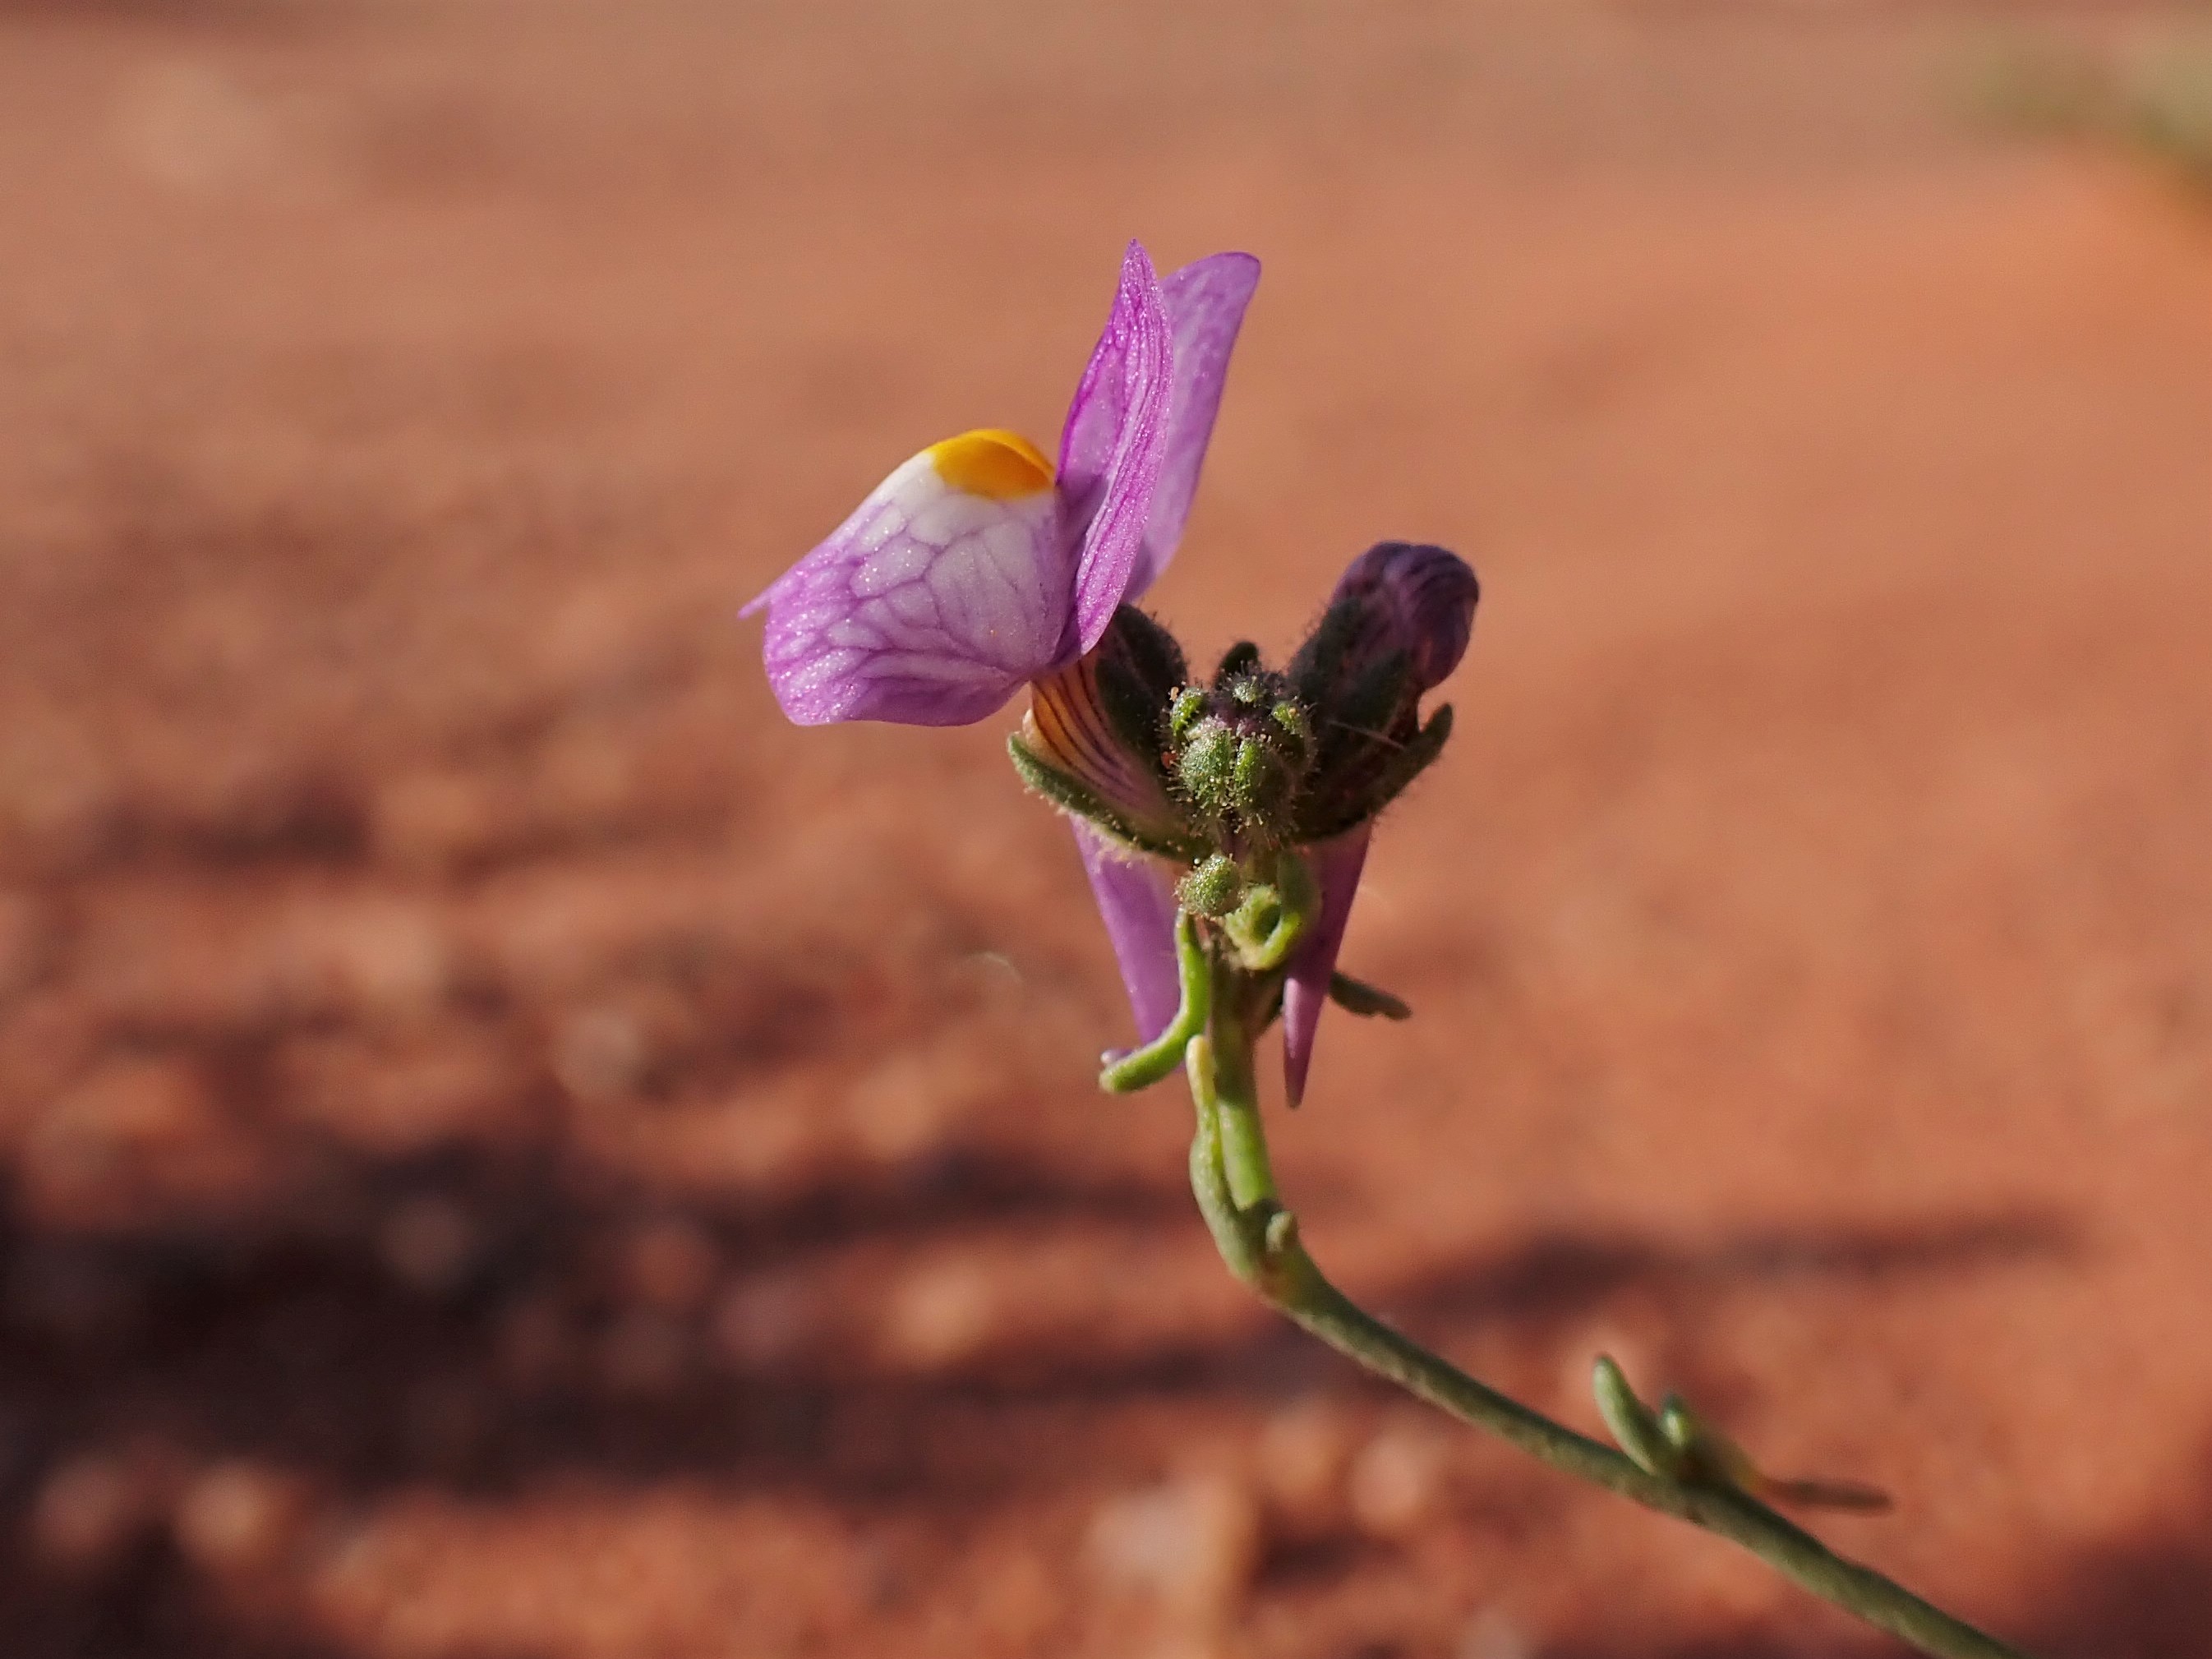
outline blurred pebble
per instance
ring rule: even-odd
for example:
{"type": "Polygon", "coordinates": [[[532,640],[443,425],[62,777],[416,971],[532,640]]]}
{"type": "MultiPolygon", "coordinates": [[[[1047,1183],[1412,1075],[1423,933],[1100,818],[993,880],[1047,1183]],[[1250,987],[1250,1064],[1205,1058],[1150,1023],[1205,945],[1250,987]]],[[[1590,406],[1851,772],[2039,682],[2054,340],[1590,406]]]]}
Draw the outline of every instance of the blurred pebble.
{"type": "Polygon", "coordinates": [[[848,1100],[848,1121],[863,1153],[884,1164],[902,1163],[922,1155],[943,1139],[951,1115],[955,1098],[973,1086],[975,1060],[939,1046],[931,1051],[896,1054],[858,1082],[848,1100]]]}
{"type": "Polygon", "coordinates": [[[665,1395],[675,1390],[684,1381],[693,1348],[689,1331],[683,1326],[659,1313],[639,1310],[622,1316],[605,1334],[599,1351],[602,1374],[609,1388],[618,1394],[649,1397],[665,1395]]]}
{"type": "Polygon", "coordinates": [[[1432,1430],[1406,1425],[1394,1425],[1379,1431],[1358,1454],[1349,1468],[1347,1491],[1352,1515],[1364,1531],[1384,1540],[1407,1538],[1435,1514],[1443,1489],[1447,1455],[1443,1441],[1432,1430]]]}
{"type": "Polygon", "coordinates": [[[1305,1399],[1275,1413],[1265,1426],[1258,1445],[1259,1472],[1273,1510],[1294,1531],[1310,1534],[1330,1530],[1341,1511],[1346,1468],[1352,1452],[1353,1429],[1341,1407],[1324,1397],[1305,1399]]]}
{"type": "Polygon", "coordinates": [[[179,1546],[188,1558],[211,1572],[243,1572],[273,1564],[286,1550],[296,1535],[304,1514],[303,1496],[296,1483],[275,1472],[250,1462],[234,1461],[213,1466],[187,1483],[176,1504],[173,1524],[179,1546]]]}
{"type": "Polygon", "coordinates": [[[1511,1619],[1496,1608],[1486,1608],[1476,1613],[1468,1621],[1453,1650],[1454,1659],[1536,1659],[1536,1650],[1522,1631],[1511,1619]]]}
{"type": "Polygon", "coordinates": [[[605,1007],[587,1009],[564,1019],[555,1036],[550,1063],[556,1078],[570,1094],[580,1101],[593,1103],[626,1099],[643,1088],[653,1059],[644,1030],[637,1020],[622,1009],[605,1007]]]}
{"type": "Polygon", "coordinates": [[[88,1006],[88,1000],[73,991],[48,989],[26,997],[9,1009],[6,1019],[0,1021],[0,1079],[14,1101],[49,1098],[61,1091],[82,1070],[106,1038],[105,1020],[88,1006]]]}
{"type": "Polygon", "coordinates": [[[158,62],[135,73],[116,101],[112,122],[117,149],[154,182],[192,195],[267,179],[278,163],[298,155],[300,145],[288,143],[272,118],[270,106],[252,96],[228,77],[198,63],[158,62]]]}
{"type": "Polygon", "coordinates": [[[975,1614],[979,1633],[991,1646],[1036,1653],[1064,1607],[1064,1590],[1052,1570],[1034,1554],[1025,1551],[1001,1560],[977,1588],[975,1614]]]}
{"type": "Polygon", "coordinates": [[[1225,1475],[1194,1475],[1109,1499],[1094,1513],[1085,1547],[1087,1562],[1102,1580],[1115,1589],[1151,1595],[1188,1618],[1210,1622],[1224,1620],[1243,1600],[1257,1565],[1261,1541],[1257,1505],[1249,1488],[1225,1475]]]}
{"type": "Polygon", "coordinates": [[[395,1158],[425,1152],[515,1118],[526,1108],[528,1084],[511,1053],[484,1034],[458,1025],[421,1028],[401,1042],[365,1036],[359,1029],[295,1037],[277,1048],[274,1073],[281,1110],[348,1146],[395,1158]]]}
{"type": "Polygon", "coordinates": [[[714,1288],[720,1273],[720,1254],[713,1239],[702,1228],[682,1217],[668,1217],[646,1224],[630,1237],[626,1253],[625,1276],[630,1294],[663,1312],[687,1312],[702,1305],[714,1288]]]}
{"type": "Polygon", "coordinates": [[[979,1264],[963,1261],[945,1261],[915,1269],[891,1295],[882,1333],[884,1345],[892,1358],[924,1370],[939,1370],[967,1359],[987,1345],[999,1323],[996,1299],[991,1278],[979,1264]]]}
{"type": "Polygon", "coordinates": [[[382,860],[405,869],[434,872],[483,857],[513,838],[498,781],[463,771],[419,772],[394,780],[377,793],[371,811],[373,843],[382,860]]]}
{"type": "Polygon", "coordinates": [[[477,1243],[476,1226],[465,1209],[455,1200],[441,1195],[423,1194],[401,1201],[386,1218],[376,1239],[379,1255],[392,1274],[411,1288],[430,1296],[447,1294],[459,1287],[474,1264],[477,1243]]]}
{"type": "Polygon", "coordinates": [[[435,915],[426,906],[386,898],[345,898],[300,902],[287,917],[276,944],[276,969],[288,1001],[294,1008],[362,1012],[403,1019],[420,1016],[442,999],[452,976],[451,952],[435,915]]]}
{"type": "Polygon", "coordinates": [[[70,868],[98,855],[126,805],[112,759],[83,727],[58,710],[43,710],[19,696],[12,700],[4,747],[0,747],[0,846],[12,863],[50,870],[70,868]]]}
{"type": "Polygon", "coordinates": [[[341,1513],[331,1516],[315,1538],[316,1559],[313,1571],[317,1589],[342,1602],[357,1603],[377,1595],[390,1571],[394,1552],[389,1524],[375,1516],[341,1513]]]}
{"type": "Polygon", "coordinates": [[[197,1067],[188,1060],[167,1057],[115,1058],[102,1064],[52,1105],[43,1126],[56,1136],[112,1150],[163,1151],[195,1138],[210,1127],[213,1109],[209,1090],[197,1067]]]}
{"type": "Polygon", "coordinates": [[[48,1561],[79,1569],[94,1568],[113,1560],[154,1530],[160,1520],[163,1481],[146,1459],[116,1454],[94,1454],[64,1463],[46,1479],[32,1504],[31,1531],[35,1553],[48,1561]]]}
{"type": "Polygon", "coordinates": [[[125,1057],[104,1061],[51,1104],[33,1126],[25,1148],[25,1167],[37,1200],[66,1208],[112,1196],[116,1180],[140,1165],[174,1176],[192,1166],[218,1128],[210,1090],[194,1064],[168,1057],[125,1057]]]}
{"type": "Polygon", "coordinates": [[[763,1189],[775,1189],[802,1180],[824,1159],[825,1139],[812,1098],[802,1085],[778,1097],[760,1087],[749,1089],[744,1097],[721,1112],[723,1138],[716,1150],[729,1178],[763,1189]]]}
{"type": "Polygon", "coordinates": [[[796,1359],[819,1339],[817,1298],[805,1276],[789,1270],[752,1275],[733,1285],[720,1299],[711,1325],[717,1350],[730,1364],[741,1370],[771,1368],[796,1359]]]}

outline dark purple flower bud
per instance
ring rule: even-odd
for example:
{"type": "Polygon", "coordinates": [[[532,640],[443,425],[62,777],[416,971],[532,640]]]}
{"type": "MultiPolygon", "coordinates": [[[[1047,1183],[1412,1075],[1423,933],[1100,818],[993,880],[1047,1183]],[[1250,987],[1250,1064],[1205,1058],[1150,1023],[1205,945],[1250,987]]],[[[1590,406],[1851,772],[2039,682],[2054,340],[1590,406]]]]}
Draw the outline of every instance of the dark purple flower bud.
{"type": "Polygon", "coordinates": [[[1364,632],[1387,637],[1387,647],[1407,651],[1419,690],[1425,691],[1443,681],[1455,668],[1467,649],[1480,587],[1473,570],[1454,553],[1433,545],[1388,542],[1375,545],[1352,562],[1340,580],[1331,605],[1357,604],[1364,612],[1364,632]]]}
{"type": "Polygon", "coordinates": [[[1414,697],[1439,684],[1456,667],[1468,643],[1480,587],[1474,573],[1455,554],[1432,545],[1388,542],[1378,544],[1353,561],[1339,580],[1322,624],[1292,664],[1293,678],[1316,675],[1338,687],[1366,676],[1401,653],[1406,693],[1414,697]]]}
{"type": "Polygon", "coordinates": [[[1293,659],[1288,676],[1296,697],[1310,711],[1316,746],[1315,763],[1299,813],[1298,838],[1308,842],[1330,839],[1373,818],[1439,751],[1449,729],[1448,709],[1439,709],[1425,726],[1419,715],[1419,697],[1452,672],[1466,650],[1479,590],[1473,571],[1455,556],[1437,546],[1384,542],[1355,559],[1340,580],[1322,623],[1293,659]]]}

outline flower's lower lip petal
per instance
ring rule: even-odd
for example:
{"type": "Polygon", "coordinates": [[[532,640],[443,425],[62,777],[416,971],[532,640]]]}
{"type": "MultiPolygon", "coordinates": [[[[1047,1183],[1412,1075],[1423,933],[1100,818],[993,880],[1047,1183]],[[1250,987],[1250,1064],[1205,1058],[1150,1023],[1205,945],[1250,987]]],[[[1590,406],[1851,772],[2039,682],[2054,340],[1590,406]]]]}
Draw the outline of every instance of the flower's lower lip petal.
{"type": "Polygon", "coordinates": [[[1114,950],[1142,1042],[1154,1040],[1172,1021],[1181,1003],[1174,932],[1177,908],[1171,874],[1161,861],[1122,849],[1086,823],[1071,819],[1071,825],[1103,920],[1114,950]]]}
{"type": "Polygon", "coordinates": [[[900,466],[835,532],[744,609],[768,611],[763,655],[772,689],[788,718],[803,726],[864,719],[930,726],[965,724],[985,717],[1055,658],[1068,626],[1075,562],[1059,500],[1042,457],[1012,434],[975,432],[933,447],[900,466]]]}
{"type": "Polygon", "coordinates": [[[1321,1013],[1328,1000],[1328,988],[1368,850],[1371,827],[1364,825],[1341,836],[1308,849],[1321,898],[1311,935],[1298,945],[1285,979],[1283,1002],[1285,1087],[1291,1105],[1302,1100],[1321,1013]]]}

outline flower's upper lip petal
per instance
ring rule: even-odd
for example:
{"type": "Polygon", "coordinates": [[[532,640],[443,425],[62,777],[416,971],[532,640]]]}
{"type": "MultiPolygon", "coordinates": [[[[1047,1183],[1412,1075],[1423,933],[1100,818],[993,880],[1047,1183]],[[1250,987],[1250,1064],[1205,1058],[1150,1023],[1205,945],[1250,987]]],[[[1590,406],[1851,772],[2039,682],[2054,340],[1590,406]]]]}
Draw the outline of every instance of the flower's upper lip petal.
{"type": "Polygon", "coordinates": [[[1297,946],[1284,985],[1285,1079],[1287,1096],[1293,1106],[1301,1100],[1311,1060],[1316,1035],[1367,853],[1372,826],[1364,825],[1309,849],[1321,896],[1311,933],[1297,946]]]}
{"type": "Polygon", "coordinates": [[[1174,933],[1177,906],[1170,870],[1160,860],[1126,850],[1084,820],[1071,818],[1070,822],[1136,1018],[1140,1042],[1152,1042],[1171,1024],[1181,1003],[1174,933]]]}
{"type": "Polygon", "coordinates": [[[1133,320],[1159,300],[1158,282],[1142,245],[1133,240],[1127,247],[1109,317],[1079,381],[1063,426],[1058,464],[1058,483],[1064,497],[1083,514],[1094,508],[1117,449],[1127,418],[1126,361],[1133,320]]]}
{"type": "Polygon", "coordinates": [[[1172,337],[1173,386],[1160,478],[1140,550],[1123,599],[1132,604],[1160,576],[1177,549],[1195,492],[1227,377],[1229,362],[1244,314],[1261,276],[1261,262],[1251,254],[1231,252],[1214,254],[1182,267],[1161,280],[1161,293],[1172,337]]]}
{"type": "Polygon", "coordinates": [[[769,611],[763,655],[773,690],[787,716],[802,726],[866,719],[927,726],[966,724],[987,716],[1056,658],[1067,625],[1075,570],[1061,503],[1041,456],[1012,434],[975,432],[932,447],[896,469],[836,531],[744,609],[769,611]]]}
{"type": "Polygon", "coordinates": [[[1059,488],[1071,531],[1082,527],[1071,628],[1061,641],[1064,657],[1079,655],[1097,643],[1129,586],[1151,517],[1166,447],[1173,375],[1172,337],[1158,279],[1144,248],[1133,240],[1126,254],[1119,288],[1104,331],[1079,385],[1062,435],[1059,488]]]}

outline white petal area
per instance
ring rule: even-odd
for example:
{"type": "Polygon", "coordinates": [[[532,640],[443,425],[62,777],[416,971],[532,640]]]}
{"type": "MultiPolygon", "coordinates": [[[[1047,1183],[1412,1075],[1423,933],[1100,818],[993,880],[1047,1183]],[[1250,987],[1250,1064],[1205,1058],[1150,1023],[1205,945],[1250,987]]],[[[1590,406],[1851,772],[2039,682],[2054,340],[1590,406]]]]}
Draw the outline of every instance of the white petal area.
{"type": "Polygon", "coordinates": [[[857,545],[864,551],[872,553],[882,548],[890,538],[905,527],[906,519],[896,506],[886,502],[856,538],[857,545]]]}
{"type": "Polygon", "coordinates": [[[915,514],[908,532],[916,542],[939,547],[948,546],[997,524],[1003,502],[968,495],[949,489],[921,506],[915,514]]]}
{"type": "Polygon", "coordinates": [[[851,584],[852,592],[865,598],[884,594],[927,574],[933,552],[931,547],[910,537],[900,537],[897,540],[872,554],[854,571],[851,584]]]}
{"type": "Polygon", "coordinates": [[[896,471],[842,526],[761,596],[769,612],[763,653],[770,682],[787,715],[802,725],[861,718],[933,725],[969,723],[994,711],[1015,689],[1054,661],[1069,626],[1074,566],[1056,493],[1048,487],[1009,498],[971,492],[948,482],[927,451],[896,471]]]}

